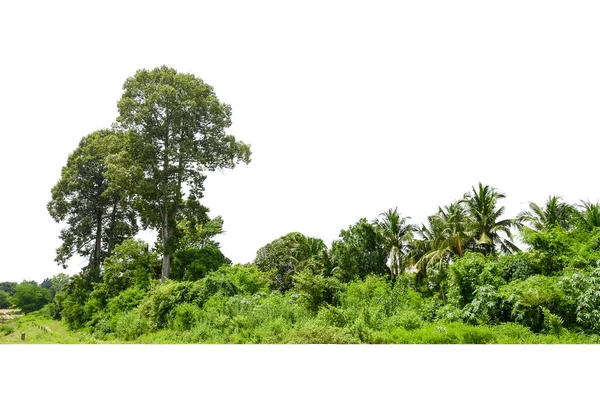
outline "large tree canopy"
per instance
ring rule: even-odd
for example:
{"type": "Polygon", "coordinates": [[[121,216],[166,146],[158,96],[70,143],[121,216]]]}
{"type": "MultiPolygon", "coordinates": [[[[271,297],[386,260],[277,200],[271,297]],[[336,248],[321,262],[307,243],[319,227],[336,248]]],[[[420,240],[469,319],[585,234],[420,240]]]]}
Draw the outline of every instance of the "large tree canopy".
{"type": "Polygon", "coordinates": [[[161,249],[163,256],[162,281],[169,277],[170,257],[176,248],[174,239],[177,219],[188,209],[186,218],[190,219],[190,211],[206,212],[197,201],[202,197],[205,172],[223,168],[234,168],[237,163],[250,161],[250,147],[224,132],[231,124],[231,107],[219,101],[211,87],[192,74],[183,74],[165,66],[150,70],[138,70],[134,76],[127,79],[123,86],[124,92],[118,104],[119,115],[118,120],[124,129],[128,130],[133,137],[130,148],[132,169],[138,173],[135,189],[136,203],[144,225],[157,229],[160,233],[161,249]]]}
{"type": "Polygon", "coordinates": [[[124,136],[111,130],[101,130],[84,137],[77,148],[68,158],[66,166],[62,170],[61,178],[52,189],[52,198],[47,207],[50,214],[57,222],[66,222],[67,226],[61,230],[60,237],[62,244],[57,250],[56,262],[66,267],[67,262],[75,253],[89,259],[89,272],[92,280],[98,280],[100,276],[100,265],[105,258],[110,255],[115,245],[136,234],[138,229],[135,212],[119,191],[110,186],[106,175],[107,169],[106,158],[124,145],[124,136]]]}

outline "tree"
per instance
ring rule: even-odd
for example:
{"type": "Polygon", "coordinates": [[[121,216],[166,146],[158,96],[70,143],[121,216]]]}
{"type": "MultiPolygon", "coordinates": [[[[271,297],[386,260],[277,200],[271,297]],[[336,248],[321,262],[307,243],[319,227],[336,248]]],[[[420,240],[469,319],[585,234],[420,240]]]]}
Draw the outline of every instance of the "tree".
{"type": "Polygon", "coordinates": [[[340,278],[341,281],[346,282],[350,281],[356,278],[364,279],[368,274],[384,275],[388,275],[389,270],[386,264],[388,253],[381,237],[373,225],[363,218],[354,225],[340,232],[340,238],[333,242],[331,252],[331,259],[333,267],[332,273],[340,278]]]}
{"type": "Polygon", "coordinates": [[[6,309],[10,307],[11,305],[11,303],[9,297],[10,297],[9,294],[1,290],[0,291],[0,309],[6,309]]]}
{"type": "Polygon", "coordinates": [[[231,107],[219,101],[212,88],[194,75],[178,73],[174,69],[164,66],[150,70],[138,70],[134,76],[127,79],[123,86],[124,92],[118,103],[119,116],[118,121],[131,135],[129,155],[125,160],[130,163],[129,169],[138,175],[133,193],[136,199],[136,207],[140,213],[143,225],[157,229],[160,236],[162,259],[161,281],[169,277],[171,256],[176,249],[175,233],[177,220],[188,210],[188,216],[195,211],[204,212],[198,201],[203,195],[203,183],[206,177],[205,172],[223,168],[233,168],[240,162],[248,163],[250,159],[250,147],[224,132],[231,124],[231,107]]]}
{"type": "Polygon", "coordinates": [[[0,282],[0,290],[5,292],[9,295],[13,295],[15,291],[17,284],[16,282],[0,282]]]}
{"type": "Polygon", "coordinates": [[[110,130],[99,130],[83,138],[76,149],[68,158],[66,166],[62,170],[61,178],[52,189],[52,198],[47,207],[50,214],[57,222],[66,222],[67,226],[59,232],[62,244],[57,250],[56,261],[65,268],[68,260],[75,254],[89,259],[89,278],[93,281],[99,281],[102,261],[110,255],[115,246],[127,238],[134,236],[137,232],[136,214],[121,192],[110,186],[106,173],[108,168],[106,160],[109,155],[116,152],[123,146],[124,140],[123,135],[110,130]]]}
{"type": "Polygon", "coordinates": [[[388,254],[388,266],[390,270],[391,278],[395,279],[398,274],[403,274],[405,268],[404,257],[408,249],[408,244],[412,236],[412,232],[416,229],[411,225],[407,223],[407,218],[401,216],[396,209],[389,209],[385,212],[380,214],[380,219],[375,221],[374,225],[381,236],[386,250],[388,254]]]}
{"type": "Polygon", "coordinates": [[[294,274],[300,270],[309,270],[313,273],[318,272],[322,272],[326,267],[326,247],[321,239],[307,237],[299,232],[292,232],[273,241],[258,250],[254,262],[260,270],[273,274],[273,287],[278,290],[285,291],[291,288],[294,274]]]}
{"type": "Polygon", "coordinates": [[[22,312],[29,313],[41,309],[43,306],[51,301],[51,296],[50,291],[30,282],[24,282],[16,286],[15,293],[11,298],[12,304],[17,308],[21,309],[22,312]]]}
{"type": "Polygon", "coordinates": [[[510,253],[520,251],[518,247],[512,242],[513,238],[510,228],[518,225],[516,220],[510,219],[498,220],[505,211],[504,206],[497,208],[497,201],[504,198],[506,196],[490,186],[479,183],[478,188],[473,187],[471,192],[464,194],[464,200],[470,219],[470,230],[473,234],[474,241],[472,244],[473,249],[481,252],[485,254],[495,253],[497,245],[503,253],[510,253]],[[502,237],[502,233],[506,235],[506,239],[502,237]]]}
{"type": "Polygon", "coordinates": [[[437,213],[428,217],[428,226],[423,225],[416,230],[418,240],[413,241],[411,248],[411,257],[418,270],[418,277],[422,278],[426,276],[428,267],[437,265],[443,269],[444,266],[457,258],[463,256],[464,250],[472,239],[472,235],[468,230],[468,226],[470,221],[463,204],[461,201],[456,201],[447,206],[439,207],[437,213]]]}
{"type": "Polygon", "coordinates": [[[530,228],[536,231],[546,231],[553,227],[561,227],[567,230],[570,228],[570,221],[575,211],[573,207],[561,201],[561,197],[553,196],[549,196],[544,206],[540,206],[533,202],[529,202],[529,210],[521,212],[517,217],[520,222],[524,222],[528,224],[530,228]]]}
{"type": "Polygon", "coordinates": [[[583,229],[590,231],[596,228],[600,227],[600,203],[592,203],[588,200],[589,201],[581,201],[579,208],[579,212],[574,215],[576,215],[575,220],[577,225],[583,229]]]}

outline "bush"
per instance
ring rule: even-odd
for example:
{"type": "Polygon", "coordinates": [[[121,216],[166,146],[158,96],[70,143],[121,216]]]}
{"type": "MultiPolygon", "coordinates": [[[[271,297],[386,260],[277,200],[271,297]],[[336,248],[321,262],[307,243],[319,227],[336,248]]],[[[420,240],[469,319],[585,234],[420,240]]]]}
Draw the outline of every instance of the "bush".
{"type": "Polygon", "coordinates": [[[173,320],[172,325],[173,329],[180,332],[188,330],[198,322],[199,316],[199,310],[198,306],[188,303],[184,303],[177,306],[173,311],[173,320]]]}
{"type": "Polygon", "coordinates": [[[160,284],[151,289],[140,305],[141,314],[149,319],[151,329],[159,329],[167,326],[172,312],[177,305],[184,303],[190,303],[199,305],[203,303],[207,297],[205,284],[203,281],[195,282],[179,282],[169,281],[164,284],[160,284]]]}
{"type": "Polygon", "coordinates": [[[4,334],[6,336],[14,332],[15,330],[15,329],[12,325],[1,323],[0,324],[0,333],[4,334]]]}
{"type": "Polygon", "coordinates": [[[305,270],[297,273],[293,278],[294,284],[294,292],[299,296],[298,301],[311,311],[316,312],[321,306],[326,304],[333,305],[338,305],[340,300],[341,294],[343,290],[343,285],[336,277],[325,277],[318,274],[313,274],[310,270],[305,270]]]}
{"type": "Polygon", "coordinates": [[[450,266],[450,277],[448,297],[450,303],[458,307],[463,307],[472,301],[476,294],[476,290],[479,286],[490,285],[497,288],[505,283],[502,277],[502,271],[496,261],[491,258],[487,258],[479,253],[475,253],[467,252],[465,255],[450,266]]]}
{"type": "Polygon", "coordinates": [[[569,307],[569,302],[564,293],[558,285],[558,278],[548,277],[540,275],[535,275],[524,281],[514,281],[500,289],[499,294],[510,309],[510,317],[516,322],[522,323],[536,332],[542,331],[544,318],[542,307],[547,309],[560,315],[568,311],[569,307]]]}
{"type": "Polygon", "coordinates": [[[118,318],[116,324],[116,334],[119,338],[127,341],[136,339],[137,338],[148,331],[148,325],[146,320],[135,310],[121,314],[118,318]]]}
{"type": "Polygon", "coordinates": [[[141,288],[137,287],[130,287],[109,300],[107,304],[106,308],[109,313],[113,315],[131,310],[139,305],[146,295],[146,291],[141,288]]]}

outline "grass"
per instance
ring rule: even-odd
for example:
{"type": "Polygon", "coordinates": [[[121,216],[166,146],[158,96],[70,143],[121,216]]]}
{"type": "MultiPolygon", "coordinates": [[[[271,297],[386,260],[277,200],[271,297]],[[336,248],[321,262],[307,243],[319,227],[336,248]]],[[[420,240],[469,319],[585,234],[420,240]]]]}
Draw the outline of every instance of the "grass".
{"type": "Polygon", "coordinates": [[[544,334],[535,334],[525,327],[515,323],[476,326],[458,322],[445,323],[435,322],[425,323],[417,328],[394,327],[378,330],[374,330],[359,323],[342,328],[326,325],[316,319],[306,320],[296,324],[288,324],[281,318],[277,318],[265,325],[255,326],[251,329],[232,329],[221,328],[204,320],[199,321],[189,329],[181,331],[166,329],[145,333],[129,341],[123,340],[112,334],[106,335],[100,339],[84,329],[75,331],[68,330],[60,321],[53,320],[40,313],[36,312],[0,323],[0,344],[96,344],[103,343],[116,344],[120,343],[155,344],[198,343],[308,343],[341,344],[365,343],[382,344],[580,344],[600,344],[600,337],[596,335],[586,335],[569,331],[564,328],[558,335],[544,334]],[[25,333],[25,341],[21,340],[21,333],[25,333]]]}

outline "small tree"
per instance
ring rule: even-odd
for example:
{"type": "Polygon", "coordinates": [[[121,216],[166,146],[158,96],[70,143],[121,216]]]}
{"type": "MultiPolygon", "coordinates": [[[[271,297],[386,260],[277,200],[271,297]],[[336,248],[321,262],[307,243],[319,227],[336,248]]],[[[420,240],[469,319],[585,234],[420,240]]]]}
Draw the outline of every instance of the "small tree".
{"type": "Polygon", "coordinates": [[[12,304],[23,312],[28,313],[38,310],[51,301],[51,296],[50,291],[30,282],[24,282],[16,286],[15,293],[11,298],[12,304]]]}

